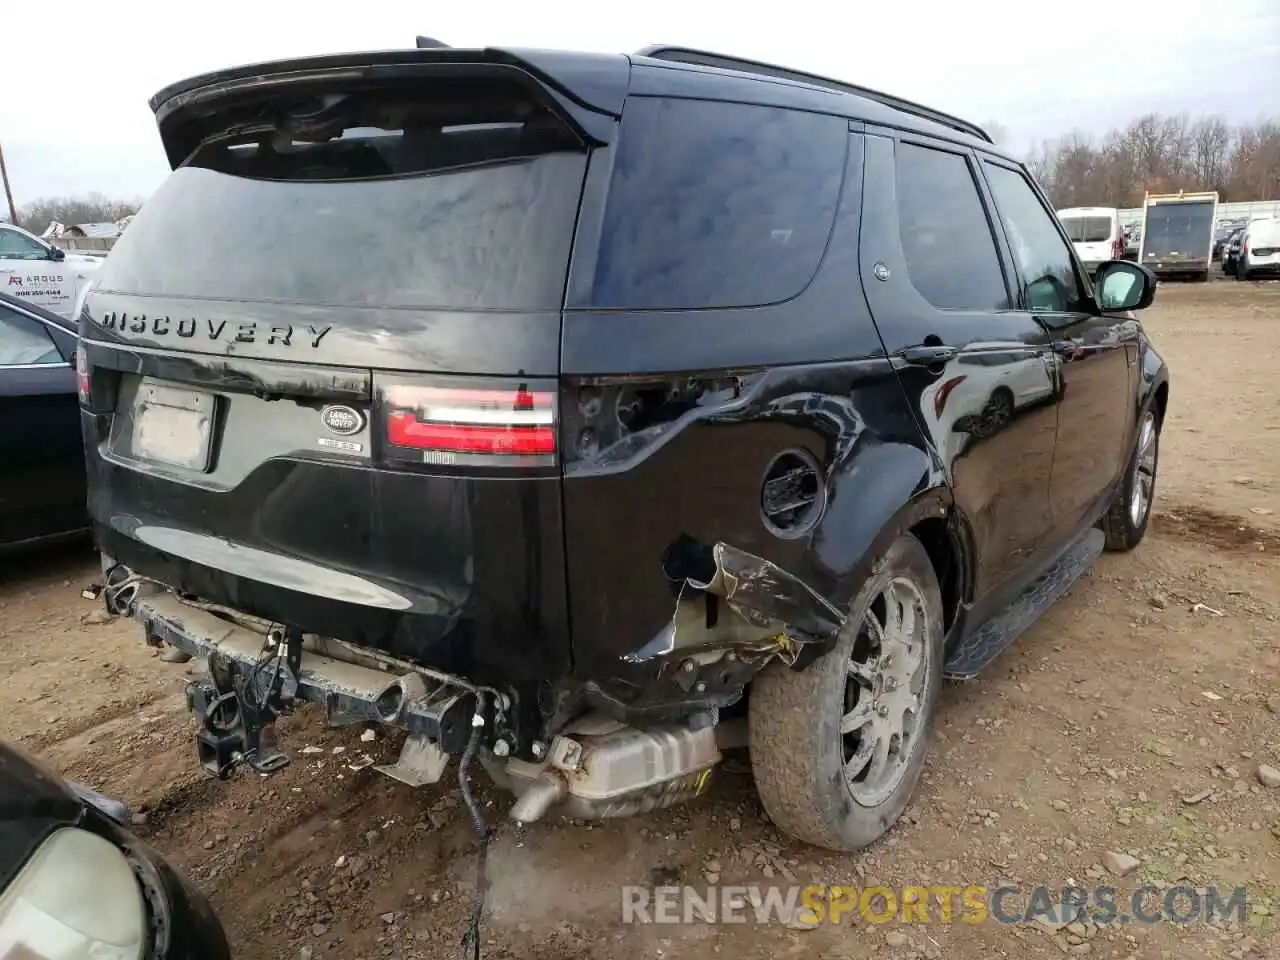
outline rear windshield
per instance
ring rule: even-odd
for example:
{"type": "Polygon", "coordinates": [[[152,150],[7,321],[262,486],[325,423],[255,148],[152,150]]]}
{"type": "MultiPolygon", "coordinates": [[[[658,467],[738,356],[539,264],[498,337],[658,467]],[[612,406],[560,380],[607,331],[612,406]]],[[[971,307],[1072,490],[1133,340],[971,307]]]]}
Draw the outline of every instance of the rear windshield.
{"type": "Polygon", "coordinates": [[[1248,228],[1251,246],[1256,250],[1260,248],[1268,248],[1280,246],[1280,221],[1270,221],[1254,224],[1248,228]]]}
{"type": "Polygon", "coordinates": [[[1061,219],[1070,241],[1081,243],[1090,243],[1105,242],[1111,239],[1112,231],[1112,221],[1104,217],[1069,217],[1061,219]]]}
{"type": "Polygon", "coordinates": [[[100,270],[98,288],[108,291],[249,301],[430,308],[547,310],[560,308],[586,159],[585,151],[571,132],[514,84],[453,82],[419,90],[402,88],[260,104],[247,132],[205,140],[145,205],[100,270]]]}

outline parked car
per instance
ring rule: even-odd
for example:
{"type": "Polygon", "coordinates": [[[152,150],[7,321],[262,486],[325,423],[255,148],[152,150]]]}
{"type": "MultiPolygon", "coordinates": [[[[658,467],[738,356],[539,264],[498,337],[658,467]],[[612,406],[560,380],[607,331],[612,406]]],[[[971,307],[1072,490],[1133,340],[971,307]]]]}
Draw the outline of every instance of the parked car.
{"type": "Polygon", "coordinates": [[[70,318],[73,305],[102,264],[103,258],[77,254],[69,254],[13,224],[0,223],[0,293],[8,294],[61,316],[70,318]]]}
{"type": "Polygon", "coordinates": [[[1056,212],[1078,257],[1091,277],[1100,264],[1112,260],[1123,259],[1125,247],[1124,232],[1120,221],[1119,210],[1115,208],[1089,207],[1064,209],[1056,212]]]}
{"type": "Polygon", "coordinates": [[[0,744],[0,957],[11,958],[109,958],[121,960],[229,960],[230,954],[222,926],[206,900],[178,870],[130,832],[128,810],[121,804],[64,779],[8,745],[0,744]]]}
{"type": "Polygon", "coordinates": [[[1259,219],[1250,223],[1241,238],[1239,252],[1236,259],[1235,277],[1242,281],[1280,275],[1280,219],[1259,219]]]}
{"type": "Polygon", "coordinates": [[[1013,418],[1045,402],[1054,400],[1060,385],[1051,366],[1025,351],[1010,351],[1005,343],[996,342],[989,344],[975,343],[948,365],[948,374],[924,390],[921,407],[929,433],[943,445],[939,451],[945,462],[956,464],[973,441],[994,436],[1007,428],[1013,418]]]}
{"type": "Polygon", "coordinates": [[[1213,259],[1220,260],[1224,258],[1227,246],[1231,237],[1237,230],[1246,226],[1248,221],[1235,218],[1230,218],[1218,221],[1215,230],[1215,239],[1212,253],[1213,259]]]}
{"type": "Polygon", "coordinates": [[[1222,257],[1223,272],[1228,275],[1234,275],[1238,264],[1242,238],[1247,228],[1243,226],[1238,226],[1232,230],[1224,246],[1222,257]]]}
{"type": "Polygon", "coordinates": [[[1211,253],[1211,258],[1216,261],[1221,261],[1225,247],[1228,240],[1235,228],[1230,225],[1224,226],[1220,224],[1215,230],[1214,242],[1211,253]]]}
{"type": "Polygon", "coordinates": [[[1140,226],[1134,226],[1125,231],[1123,260],[1124,259],[1136,262],[1138,259],[1139,251],[1141,247],[1142,234],[1140,226]]]}
{"type": "Polygon", "coordinates": [[[74,367],[77,333],[71,321],[23,300],[0,293],[0,550],[84,534],[88,531],[84,453],[74,367]]]}
{"type": "Polygon", "coordinates": [[[322,703],[332,718],[398,725],[411,733],[390,776],[417,786],[475,758],[519,796],[510,816],[529,823],[554,808],[582,817],[612,817],[666,806],[701,794],[726,742],[745,730],[763,806],[782,830],[831,849],[862,848],[891,827],[916,787],[944,676],[973,678],[1069,587],[1105,547],[1129,551],[1146,533],[1169,388],[1166,366],[1131,313],[1153,302],[1155,277],[1136,263],[1103,263],[1092,286],[1050,203],[1021,163],[969,122],[869,89],[728,56],[664,46],[618,56],[438,48],[293,60],[222,71],[169,86],[151,101],[173,171],[107,261],[82,313],[82,399],[93,529],[104,556],[107,602],[138,617],[147,640],[210,659],[210,677],[190,688],[202,763],[220,777],[244,766],[269,774],[289,761],[271,722],[300,699],[322,703]],[[944,428],[964,416],[981,418],[1012,364],[1028,409],[997,418],[953,459],[944,428]],[[940,403],[937,385],[962,374],[973,382],[940,403]],[[334,230],[362,240],[358,268],[334,230]]]}

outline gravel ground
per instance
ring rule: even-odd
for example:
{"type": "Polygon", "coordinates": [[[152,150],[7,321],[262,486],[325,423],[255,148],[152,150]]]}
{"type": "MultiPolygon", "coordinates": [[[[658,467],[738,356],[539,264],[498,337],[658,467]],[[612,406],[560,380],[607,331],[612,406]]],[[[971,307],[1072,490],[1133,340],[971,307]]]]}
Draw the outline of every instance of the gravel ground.
{"type": "MultiPolygon", "coordinates": [[[[731,757],[708,796],[678,811],[589,827],[551,820],[522,830],[505,821],[489,854],[490,902],[483,929],[485,956],[534,958],[711,957],[943,957],[961,960],[1069,955],[1169,958],[1280,956],[1280,786],[1268,786],[1265,766],[1280,767],[1280,423],[1275,389],[1280,284],[1166,285],[1144,320],[1174,372],[1156,513],[1147,542],[1130,556],[1109,555],[977,682],[947,687],[923,782],[906,816],[884,841],[859,855],[835,856],[794,843],[770,826],[753,794],[746,756],[731,757]],[[1049,886],[1113,882],[1123,891],[1143,883],[1248,886],[1246,922],[1050,928],[1044,924],[847,922],[798,930],[796,922],[631,925],[621,922],[624,884],[790,884],[1049,886]],[[1127,856],[1138,865],[1117,881],[1109,870],[1127,856]]],[[[395,740],[362,741],[360,729],[329,730],[305,711],[283,724],[295,762],[275,778],[213,782],[198,771],[181,690],[193,667],[159,662],[132,623],[108,620],[78,594],[97,570],[84,548],[21,559],[0,569],[0,735],[133,805],[138,832],[184,868],[213,898],[241,958],[429,958],[457,956],[476,865],[473,835],[452,783],[415,792],[358,766],[361,755],[392,759],[395,740]]],[[[495,790],[481,790],[491,822],[503,821],[507,800],[495,790]]]]}

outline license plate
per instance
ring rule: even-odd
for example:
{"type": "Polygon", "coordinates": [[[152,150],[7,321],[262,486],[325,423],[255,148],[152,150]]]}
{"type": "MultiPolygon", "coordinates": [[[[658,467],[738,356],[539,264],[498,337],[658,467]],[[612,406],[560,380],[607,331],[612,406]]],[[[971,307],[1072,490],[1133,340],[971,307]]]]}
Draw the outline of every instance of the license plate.
{"type": "Polygon", "coordinates": [[[214,396],[207,393],[144,380],[140,387],[133,418],[132,449],[135,456],[146,460],[202,472],[207,471],[210,464],[214,396]]]}

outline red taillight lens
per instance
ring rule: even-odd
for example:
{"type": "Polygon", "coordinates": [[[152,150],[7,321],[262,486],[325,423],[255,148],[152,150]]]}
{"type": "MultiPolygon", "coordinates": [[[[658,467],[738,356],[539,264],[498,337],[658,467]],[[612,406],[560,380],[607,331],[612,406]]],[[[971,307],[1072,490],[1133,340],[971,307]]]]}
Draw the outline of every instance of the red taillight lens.
{"type": "Polygon", "coordinates": [[[82,345],[77,347],[75,358],[75,363],[77,386],[79,401],[83,406],[89,406],[91,397],[91,383],[86,351],[82,345]]]}
{"type": "Polygon", "coordinates": [[[461,389],[442,387],[393,386],[386,389],[386,442],[394,448],[446,454],[513,456],[542,456],[556,453],[555,396],[553,392],[530,391],[523,385],[513,390],[461,389]]]}

